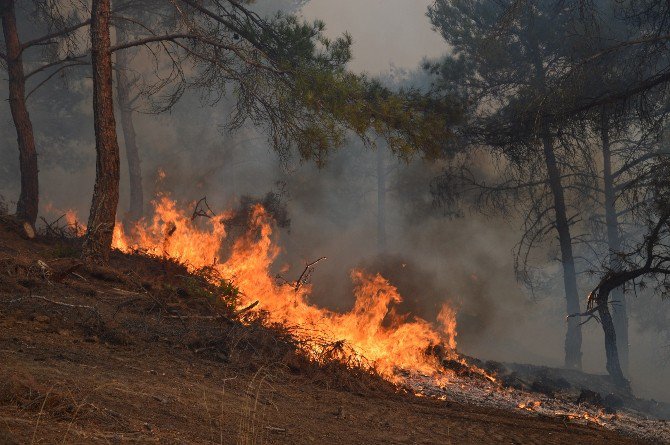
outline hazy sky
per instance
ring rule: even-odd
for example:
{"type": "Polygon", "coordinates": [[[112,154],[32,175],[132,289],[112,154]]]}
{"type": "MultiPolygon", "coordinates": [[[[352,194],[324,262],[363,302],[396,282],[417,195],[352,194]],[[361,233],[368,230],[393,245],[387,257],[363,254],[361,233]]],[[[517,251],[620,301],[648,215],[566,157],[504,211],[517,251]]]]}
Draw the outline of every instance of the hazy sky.
{"type": "Polygon", "coordinates": [[[431,0],[311,0],[303,9],[303,16],[307,19],[321,19],[326,23],[328,36],[335,36],[345,31],[349,32],[354,38],[352,69],[358,71],[365,71],[375,74],[387,70],[391,63],[399,67],[415,68],[424,56],[433,57],[443,55],[446,45],[439,35],[432,30],[426,12],[431,0]]]}

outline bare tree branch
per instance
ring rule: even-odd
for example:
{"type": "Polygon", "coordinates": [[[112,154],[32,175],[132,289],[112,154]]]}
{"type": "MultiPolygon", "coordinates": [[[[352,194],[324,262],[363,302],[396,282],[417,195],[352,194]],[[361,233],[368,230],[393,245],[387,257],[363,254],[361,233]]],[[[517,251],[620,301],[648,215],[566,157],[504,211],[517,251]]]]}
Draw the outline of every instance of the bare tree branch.
{"type": "Polygon", "coordinates": [[[55,43],[52,39],[64,36],[69,34],[83,27],[90,25],[91,20],[89,19],[84,21],[68,27],[59,30],[54,32],[23,43],[21,51],[24,51],[29,48],[33,46],[44,44],[48,44],[55,43]]]}

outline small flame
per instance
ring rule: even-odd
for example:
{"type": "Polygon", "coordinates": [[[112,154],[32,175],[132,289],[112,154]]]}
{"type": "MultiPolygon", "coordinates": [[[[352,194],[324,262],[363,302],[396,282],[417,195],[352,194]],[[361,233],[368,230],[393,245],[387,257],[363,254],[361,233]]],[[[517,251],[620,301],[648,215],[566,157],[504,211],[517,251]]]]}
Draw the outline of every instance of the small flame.
{"type": "Polygon", "coordinates": [[[520,409],[528,411],[534,411],[538,409],[542,405],[542,401],[536,400],[532,401],[531,401],[520,403],[516,406],[520,409]]]}
{"type": "Polygon", "coordinates": [[[56,216],[63,219],[66,223],[68,228],[74,235],[79,237],[84,235],[86,231],[86,225],[80,223],[77,210],[72,209],[68,209],[62,210],[53,205],[53,203],[49,202],[44,206],[45,213],[56,216]]]}

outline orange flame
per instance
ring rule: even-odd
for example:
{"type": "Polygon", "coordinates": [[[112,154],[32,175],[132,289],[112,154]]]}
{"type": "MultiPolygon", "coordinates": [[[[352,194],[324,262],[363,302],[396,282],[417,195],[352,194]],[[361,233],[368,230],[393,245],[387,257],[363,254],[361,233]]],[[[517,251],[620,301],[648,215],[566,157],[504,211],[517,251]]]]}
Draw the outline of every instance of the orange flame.
{"type": "Polygon", "coordinates": [[[118,223],[114,235],[113,247],[126,252],[139,249],[153,255],[166,256],[179,260],[193,270],[207,266],[216,269],[220,275],[232,280],[242,293],[241,307],[257,302],[256,310],[267,310],[269,322],[296,327],[293,331],[295,336],[311,345],[309,352],[315,360],[321,360],[328,344],[346,344],[356,357],[368,363],[389,380],[396,380],[396,371],[400,369],[431,374],[436,374],[438,368],[436,358],[426,353],[431,346],[442,345],[454,350],[456,333],[455,312],[445,304],[438,318],[442,328],[440,331],[424,319],[395,316],[392,306],[403,301],[397,289],[380,275],[372,275],[359,270],[352,271],[351,277],[355,284],[355,304],[350,312],[339,313],[308,303],[311,286],[277,282],[269,270],[281,250],[272,242],[273,226],[270,217],[261,205],[254,207],[251,214],[249,230],[235,241],[228,259],[221,262],[219,257],[222,244],[227,238],[227,232],[221,221],[231,214],[225,213],[216,215],[207,222],[209,227],[202,229],[168,197],[164,196],[154,202],[155,212],[152,220],[139,222],[130,235],[125,234],[118,223]],[[320,343],[308,341],[315,338],[326,340],[320,343]]]}
{"type": "Polygon", "coordinates": [[[47,214],[58,215],[66,221],[67,227],[71,230],[74,235],[79,237],[84,235],[86,231],[86,225],[80,223],[77,211],[72,209],[62,210],[56,207],[49,201],[44,207],[44,209],[47,214]]]}
{"type": "Polygon", "coordinates": [[[437,317],[443,328],[443,333],[448,341],[447,345],[449,349],[456,350],[456,334],[457,336],[456,313],[452,307],[445,303],[442,307],[437,317]]]}

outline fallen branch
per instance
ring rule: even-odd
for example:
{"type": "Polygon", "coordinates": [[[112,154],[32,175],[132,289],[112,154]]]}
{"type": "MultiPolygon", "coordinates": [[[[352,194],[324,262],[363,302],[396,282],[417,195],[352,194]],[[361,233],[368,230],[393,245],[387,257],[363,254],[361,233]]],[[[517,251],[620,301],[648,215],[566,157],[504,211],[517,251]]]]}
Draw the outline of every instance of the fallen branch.
{"type": "Polygon", "coordinates": [[[112,288],[110,289],[121,295],[140,296],[146,295],[143,293],[134,292],[116,288],[112,288]]]}
{"type": "Polygon", "coordinates": [[[275,427],[271,426],[266,426],[265,429],[271,432],[275,432],[278,433],[282,432],[286,432],[286,429],[284,428],[275,427]]]}
{"type": "Polygon", "coordinates": [[[19,297],[15,299],[7,301],[6,304],[14,304],[22,301],[28,299],[34,299],[43,301],[50,304],[62,307],[73,309],[82,309],[90,311],[97,318],[99,322],[102,322],[102,317],[99,312],[97,308],[93,306],[72,304],[54,300],[42,296],[34,295],[29,295],[27,296],[19,297]]]}
{"type": "Polygon", "coordinates": [[[251,310],[257,306],[259,304],[259,300],[256,300],[255,302],[235,312],[235,316],[238,316],[251,310]]]}
{"type": "Polygon", "coordinates": [[[50,224],[44,217],[40,217],[40,219],[44,222],[47,235],[51,235],[57,237],[61,235],[61,233],[57,232],[54,228],[54,227],[58,227],[57,225],[60,220],[65,217],[65,213],[52,222],[50,224]]]}
{"type": "Polygon", "coordinates": [[[181,318],[183,319],[206,320],[213,320],[226,319],[228,318],[223,315],[167,315],[162,318],[168,318],[177,319],[181,318]]]}

